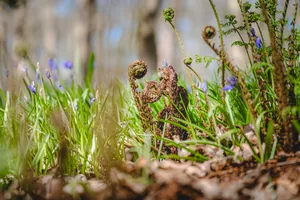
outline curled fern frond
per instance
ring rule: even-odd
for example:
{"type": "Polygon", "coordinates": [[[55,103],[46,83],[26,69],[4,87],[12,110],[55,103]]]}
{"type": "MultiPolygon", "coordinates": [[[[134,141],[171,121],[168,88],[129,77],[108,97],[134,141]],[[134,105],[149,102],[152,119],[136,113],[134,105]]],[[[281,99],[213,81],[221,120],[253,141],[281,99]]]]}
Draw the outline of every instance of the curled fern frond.
{"type": "Polygon", "coordinates": [[[139,79],[143,78],[147,72],[147,66],[145,62],[141,60],[136,60],[138,61],[135,61],[129,66],[128,70],[128,74],[130,78],[139,79]]]}
{"type": "Polygon", "coordinates": [[[216,29],[212,26],[206,26],[203,31],[202,35],[204,39],[208,39],[209,40],[215,37],[216,33],[216,29]]]}
{"type": "Polygon", "coordinates": [[[143,102],[148,103],[152,103],[158,101],[162,95],[161,89],[160,88],[158,84],[154,81],[150,81],[146,83],[146,86],[143,91],[141,97],[143,102]]]}

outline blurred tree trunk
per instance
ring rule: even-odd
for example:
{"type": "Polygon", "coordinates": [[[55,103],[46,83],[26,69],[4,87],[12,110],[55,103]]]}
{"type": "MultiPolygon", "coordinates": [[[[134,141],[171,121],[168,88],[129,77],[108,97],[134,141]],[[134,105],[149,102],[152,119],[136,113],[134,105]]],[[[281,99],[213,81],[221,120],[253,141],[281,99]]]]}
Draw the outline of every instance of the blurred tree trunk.
{"type": "Polygon", "coordinates": [[[5,83],[7,82],[2,80],[6,80],[5,77],[7,75],[8,71],[7,72],[8,63],[8,59],[7,46],[6,41],[7,43],[7,16],[6,18],[7,12],[3,9],[5,9],[3,4],[0,3],[0,71],[1,69],[0,78],[0,87],[2,88],[6,88],[6,87],[5,83]]]}
{"type": "Polygon", "coordinates": [[[79,51],[79,55],[81,71],[82,74],[78,77],[76,78],[81,78],[82,81],[84,77],[85,77],[87,73],[87,69],[89,58],[90,53],[92,49],[91,44],[91,37],[95,27],[94,26],[94,20],[96,5],[96,0],[76,0],[76,4],[78,9],[76,18],[75,31],[75,47],[76,51],[79,51]]]}
{"type": "Polygon", "coordinates": [[[103,73],[105,69],[104,68],[104,61],[103,63],[104,54],[103,47],[104,49],[103,40],[103,34],[105,26],[103,13],[99,12],[96,17],[97,18],[96,28],[96,33],[97,43],[95,51],[96,51],[95,60],[96,63],[97,77],[101,79],[105,77],[106,75],[103,73]]]}
{"type": "Polygon", "coordinates": [[[162,0],[144,0],[140,8],[140,12],[138,29],[138,49],[139,59],[143,60],[147,63],[148,67],[150,73],[152,73],[156,70],[157,58],[156,38],[155,33],[156,23],[158,14],[159,16],[159,11],[162,0]]]}
{"type": "Polygon", "coordinates": [[[172,29],[168,24],[163,21],[159,23],[159,27],[158,37],[157,48],[157,54],[158,54],[157,58],[157,62],[156,66],[159,67],[161,67],[164,59],[169,63],[167,64],[174,64],[174,45],[175,41],[174,38],[174,34],[175,34],[172,29]]]}
{"type": "Polygon", "coordinates": [[[44,0],[44,21],[43,25],[44,45],[46,53],[49,58],[53,58],[56,57],[56,46],[57,36],[56,21],[55,12],[54,14],[55,8],[55,0],[44,0]]]}
{"type": "Polygon", "coordinates": [[[13,44],[14,50],[14,59],[18,64],[23,58],[27,58],[28,52],[28,47],[25,41],[25,31],[26,13],[26,9],[27,1],[25,0],[21,0],[17,1],[17,7],[15,10],[15,20],[16,24],[14,30],[14,46],[13,44]]]}

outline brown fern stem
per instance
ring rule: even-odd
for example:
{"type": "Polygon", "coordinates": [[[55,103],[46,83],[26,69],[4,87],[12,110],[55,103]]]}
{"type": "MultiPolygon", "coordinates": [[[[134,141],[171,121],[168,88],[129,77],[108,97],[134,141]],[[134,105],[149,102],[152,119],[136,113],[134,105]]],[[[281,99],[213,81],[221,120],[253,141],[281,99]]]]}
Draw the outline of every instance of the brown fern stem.
{"type": "Polygon", "coordinates": [[[297,15],[298,6],[299,4],[297,0],[295,4],[294,3],[294,8],[293,19],[291,23],[292,28],[291,30],[291,34],[288,39],[289,40],[288,49],[289,54],[287,68],[287,72],[290,78],[289,83],[289,105],[291,106],[295,106],[296,104],[296,98],[294,92],[294,86],[293,79],[296,79],[295,64],[296,55],[295,54],[295,27],[297,15]]]}
{"type": "MultiPolygon", "coordinates": [[[[236,76],[242,92],[242,96],[246,104],[249,109],[251,114],[252,122],[255,123],[257,115],[257,114],[254,108],[253,102],[251,99],[251,95],[247,87],[246,86],[245,81],[241,74],[240,73],[236,68],[229,60],[226,55],[224,57],[225,63],[230,71],[236,76]]],[[[214,46],[216,45],[209,40],[212,39],[206,36],[208,35],[204,35],[208,32],[204,31],[203,30],[202,36],[204,40],[207,44],[216,54],[216,55],[221,56],[221,51],[214,46]]]]}
{"type": "MultiPolygon", "coordinates": [[[[253,57],[256,53],[255,52],[255,46],[254,48],[255,44],[254,39],[255,38],[251,37],[250,30],[250,26],[247,13],[246,12],[243,6],[242,0],[237,0],[241,11],[242,12],[243,20],[244,20],[247,32],[247,35],[249,39],[249,43],[253,57]]],[[[255,63],[255,60],[254,61],[255,63]]]]}
{"type": "Polygon", "coordinates": [[[299,1],[296,0],[295,5],[294,3],[294,7],[293,18],[291,24],[292,29],[291,30],[291,34],[289,38],[289,61],[288,66],[289,68],[293,68],[295,65],[295,30],[296,32],[295,27],[297,17],[297,13],[299,4],[299,1]]]}
{"type": "MultiPolygon", "coordinates": [[[[213,10],[214,14],[215,15],[218,26],[219,31],[220,45],[220,55],[219,55],[221,60],[222,68],[221,83],[223,88],[225,85],[225,65],[226,61],[225,56],[226,55],[225,50],[225,46],[223,36],[221,24],[218,13],[216,9],[215,4],[214,5],[213,0],[209,0],[211,6],[213,10]]],[[[222,98],[224,101],[224,93],[222,90],[222,98]]]]}
{"type": "Polygon", "coordinates": [[[281,50],[283,47],[283,38],[284,28],[285,22],[287,11],[289,4],[290,0],[286,0],[285,2],[284,9],[282,14],[281,23],[280,32],[279,39],[281,50]]]}
{"type": "Polygon", "coordinates": [[[279,122],[278,123],[282,126],[283,130],[283,134],[280,133],[278,136],[279,137],[279,141],[284,149],[286,151],[290,152],[292,149],[292,141],[291,126],[290,121],[281,117],[281,111],[283,111],[288,105],[288,93],[286,89],[286,79],[285,75],[286,73],[284,61],[282,53],[276,41],[276,37],[274,29],[273,29],[269,18],[268,11],[266,7],[265,3],[263,0],[259,0],[261,7],[262,12],[265,18],[265,23],[267,24],[270,40],[272,51],[272,64],[274,65],[275,83],[275,91],[278,98],[279,109],[277,110],[277,114],[279,122]]]}

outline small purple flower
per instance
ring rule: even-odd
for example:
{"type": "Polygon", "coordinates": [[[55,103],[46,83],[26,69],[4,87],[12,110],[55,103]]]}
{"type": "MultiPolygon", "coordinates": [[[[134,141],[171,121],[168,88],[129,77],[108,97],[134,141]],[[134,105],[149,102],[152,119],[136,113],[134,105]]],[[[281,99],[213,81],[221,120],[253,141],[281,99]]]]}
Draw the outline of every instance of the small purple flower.
{"type": "Polygon", "coordinates": [[[163,67],[168,67],[168,63],[166,59],[164,59],[163,62],[163,67]]]}
{"type": "Polygon", "coordinates": [[[36,70],[36,79],[39,80],[40,80],[40,77],[39,72],[40,71],[36,70]]]}
{"type": "Polygon", "coordinates": [[[228,91],[234,88],[236,86],[232,85],[226,85],[225,87],[224,85],[223,91],[228,91]]]}
{"type": "Polygon", "coordinates": [[[235,76],[232,76],[228,81],[229,85],[224,86],[223,91],[228,91],[232,89],[236,86],[237,80],[235,76]]]}
{"type": "Polygon", "coordinates": [[[186,88],[188,92],[188,93],[192,93],[192,89],[190,85],[187,85],[186,88]]]}
{"type": "Polygon", "coordinates": [[[289,27],[287,27],[290,32],[293,27],[292,21],[293,19],[291,16],[288,20],[287,26],[289,27]]]}
{"type": "Polygon", "coordinates": [[[201,90],[205,93],[207,93],[207,84],[205,80],[204,82],[200,83],[200,86],[199,86],[201,90]]]}
{"type": "Polygon", "coordinates": [[[58,88],[63,91],[65,90],[63,86],[58,82],[57,85],[58,88]]]}
{"type": "Polygon", "coordinates": [[[95,97],[90,97],[90,101],[89,102],[91,106],[96,99],[95,97]]]}
{"type": "Polygon", "coordinates": [[[227,81],[231,84],[229,85],[236,85],[237,81],[236,77],[234,76],[233,76],[227,81]]]}
{"type": "Polygon", "coordinates": [[[32,93],[33,92],[35,94],[36,94],[36,90],[35,85],[33,80],[31,85],[28,85],[28,87],[32,93]]]}
{"type": "Polygon", "coordinates": [[[40,72],[38,66],[36,69],[36,80],[40,80],[40,72]]]}
{"type": "Polygon", "coordinates": [[[49,80],[51,78],[51,74],[49,70],[47,69],[45,73],[45,75],[49,80]]]}
{"type": "Polygon", "coordinates": [[[49,65],[51,71],[53,71],[57,69],[57,65],[54,59],[52,58],[51,57],[48,61],[48,65],[49,65]]]}
{"type": "Polygon", "coordinates": [[[260,38],[258,36],[256,40],[256,45],[258,49],[261,49],[262,47],[262,43],[260,38]]]}
{"type": "Polygon", "coordinates": [[[73,63],[70,61],[65,61],[63,64],[66,69],[72,69],[73,67],[73,63]]]}
{"type": "Polygon", "coordinates": [[[251,38],[252,37],[256,37],[256,33],[254,28],[252,27],[251,26],[250,33],[251,38]]]}

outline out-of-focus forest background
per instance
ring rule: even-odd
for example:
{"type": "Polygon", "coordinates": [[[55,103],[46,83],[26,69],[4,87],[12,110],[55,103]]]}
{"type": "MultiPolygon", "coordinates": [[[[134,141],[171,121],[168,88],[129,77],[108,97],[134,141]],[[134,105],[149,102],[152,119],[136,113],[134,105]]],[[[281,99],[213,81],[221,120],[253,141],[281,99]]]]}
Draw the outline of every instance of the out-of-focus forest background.
{"type": "MultiPolygon", "coordinates": [[[[169,25],[165,23],[162,14],[162,9],[171,6],[175,11],[175,24],[181,36],[187,55],[192,57],[196,54],[203,56],[214,56],[213,52],[206,46],[201,37],[201,32],[206,25],[216,25],[215,18],[207,0],[190,0],[186,1],[180,0],[109,0],[0,0],[0,45],[1,83],[5,86],[5,76],[7,72],[17,70],[29,64],[21,57],[27,54],[33,63],[39,62],[43,73],[47,67],[49,58],[55,58],[60,66],[66,59],[74,62],[75,66],[87,66],[90,51],[94,52],[96,57],[94,65],[95,69],[95,79],[106,80],[114,76],[126,79],[127,75],[127,67],[134,59],[142,59],[146,61],[152,73],[156,68],[161,66],[162,61],[166,59],[168,63],[174,65],[177,71],[187,73],[182,63],[183,58],[175,34],[169,25]]],[[[227,52],[234,63],[246,68],[245,52],[241,47],[229,45],[234,41],[238,40],[238,36],[229,36],[226,41],[227,52]]],[[[223,20],[225,14],[236,14],[238,19],[241,19],[237,1],[233,0],[215,0],[219,14],[223,20]]],[[[213,78],[216,71],[215,67],[205,68],[203,63],[193,66],[205,79],[213,78]]],[[[86,73],[86,69],[77,67],[77,77],[86,73]]]]}

